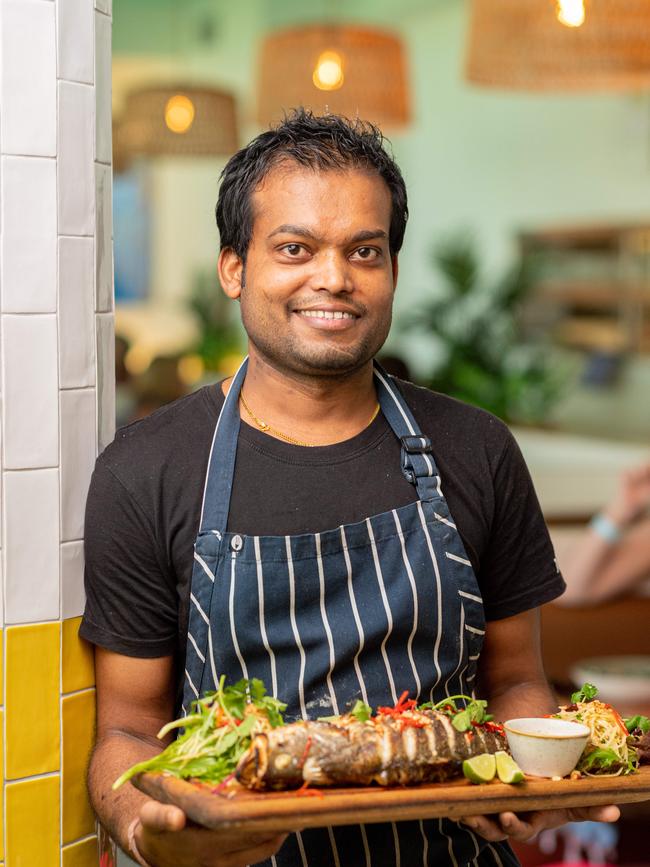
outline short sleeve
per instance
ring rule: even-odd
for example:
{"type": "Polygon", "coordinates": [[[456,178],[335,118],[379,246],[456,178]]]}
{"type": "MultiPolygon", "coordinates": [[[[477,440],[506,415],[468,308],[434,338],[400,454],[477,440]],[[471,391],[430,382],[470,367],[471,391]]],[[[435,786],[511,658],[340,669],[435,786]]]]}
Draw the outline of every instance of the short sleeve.
{"type": "Polygon", "coordinates": [[[556,564],[553,548],[530,475],[520,450],[512,434],[508,432],[505,444],[494,473],[494,515],[487,548],[481,561],[480,576],[486,619],[495,620],[515,615],[553,600],[564,592],[565,584],[556,564]]]}
{"type": "Polygon", "coordinates": [[[150,658],[172,654],[176,651],[178,613],[174,580],[158,550],[153,526],[142,508],[101,455],[95,467],[87,500],[85,526],[85,577],[86,605],[79,633],[84,639],[115,652],[135,657],[150,658]]]}

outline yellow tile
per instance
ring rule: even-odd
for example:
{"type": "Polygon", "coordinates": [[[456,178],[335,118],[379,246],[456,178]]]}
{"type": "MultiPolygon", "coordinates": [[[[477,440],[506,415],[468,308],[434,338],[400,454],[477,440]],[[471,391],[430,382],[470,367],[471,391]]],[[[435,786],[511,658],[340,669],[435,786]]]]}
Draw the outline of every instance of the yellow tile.
{"type": "MultiPolygon", "coordinates": [[[[3,757],[4,751],[2,747],[2,743],[0,741],[0,819],[3,815],[3,793],[1,783],[4,777],[3,766],[3,757]]],[[[4,823],[0,820],[0,859],[4,859],[4,841],[3,837],[4,827],[3,828],[4,823]]],[[[3,711],[0,709],[0,737],[3,730],[3,711]]]]}
{"type": "Polygon", "coordinates": [[[95,828],[94,815],[88,801],[85,782],[87,765],[94,739],[95,711],[95,689],[62,698],[63,757],[62,768],[63,777],[62,792],[62,830],[63,842],[67,843],[93,833],[95,828]]]}
{"type": "Polygon", "coordinates": [[[62,851],[62,867],[97,867],[99,862],[97,837],[92,838],[64,847],[62,851]]]}
{"type": "Polygon", "coordinates": [[[59,864],[59,836],[60,814],[59,792],[60,782],[58,775],[7,784],[5,793],[6,801],[6,863],[20,867],[40,867],[59,864]]]}
{"type": "Polygon", "coordinates": [[[81,616],[62,621],[62,692],[67,693],[88,688],[94,686],[94,659],[92,646],[78,636],[78,631],[81,620],[81,616]]]}
{"type": "Polygon", "coordinates": [[[4,705],[4,666],[3,661],[4,649],[3,634],[1,629],[0,631],[0,704],[4,705]]]}
{"type": "Polygon", "coordinates": [[[56,623],[6,627],[6,778],[13,779],[60,770],[59,701],[59,686],[60,624],[56,623]]]}

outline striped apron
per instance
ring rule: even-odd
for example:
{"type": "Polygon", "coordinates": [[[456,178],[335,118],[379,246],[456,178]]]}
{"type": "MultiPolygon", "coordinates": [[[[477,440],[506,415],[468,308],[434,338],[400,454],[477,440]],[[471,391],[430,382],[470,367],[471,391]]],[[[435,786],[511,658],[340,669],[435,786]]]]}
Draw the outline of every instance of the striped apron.
{"type": "MultiPolygon", "coordinates": [[[[199,533],[195,543],[183,703],[185,711],[197,696],[215,688],[221,674],[231,683],[241,678],[261,678],[272,695],[287,703],[286,718],[312,718],[345,712],[358,698],[374,707],[396,702],[403,690],[418,701],[439,700],[449,695],[471,692],[486,624],[477,580],[442,492],[429,440],[422,435],[406,403],[389,376],[375,366],[375,382],[381,409],[401,444],[402,471],[418,492],[415,502],[356,523],[317,533],[292,536],[248,536],[226,530],[240,423],[238,399],[248,364],[246,360],[235,376],[215,428],[206,478],[199,533]]],[[[266,863],[279,867],[364,867],[427,865],[517,865],[508,845],[487,843],[465,827],[446,819],[312,829],[291,835],[277,855],[266,863]]]]}

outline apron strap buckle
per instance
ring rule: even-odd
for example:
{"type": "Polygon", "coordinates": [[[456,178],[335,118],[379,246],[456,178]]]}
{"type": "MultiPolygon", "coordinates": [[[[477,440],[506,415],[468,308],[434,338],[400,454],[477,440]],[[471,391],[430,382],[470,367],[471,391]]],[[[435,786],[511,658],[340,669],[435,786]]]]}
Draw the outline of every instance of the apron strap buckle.
{"type": "Polygon", "coordinates": [[[401,439],[402,449],[408,454],[417,454],[432,453],[432,447],[430,439],[424,436],[403,436],[401,439]]]}
{"type": "Polygon", "coordinates": [[[424,436],[411,436],[400,437],[401,445],[401,462],[403,475],[409,483],[417,485],[418,478],[434,476],[434,464],[425,456],[433,451],[430,439],[424,436]]]}

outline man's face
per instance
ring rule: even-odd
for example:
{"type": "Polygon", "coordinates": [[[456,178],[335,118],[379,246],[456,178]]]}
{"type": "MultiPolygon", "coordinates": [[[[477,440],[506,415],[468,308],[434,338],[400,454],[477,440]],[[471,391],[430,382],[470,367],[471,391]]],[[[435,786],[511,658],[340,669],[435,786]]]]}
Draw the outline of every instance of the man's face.
{"type": "Polygon", "coordinates": [[[248,334],[251,356],[257,354],[275,368],[293,374],[320,376],[345,375],[360,369],[379,351],[390,329],[397,260],[391,260],[389,249],[391,199],[387,185],[380,177],[357,170],[317,172],[288,162],[273,169],[253,195],[253,231],[246,262],[243,287],[241,264],[233,252],[222,254],[221,277],[228,295],[240,298],[243,323],[248,334]]]}

